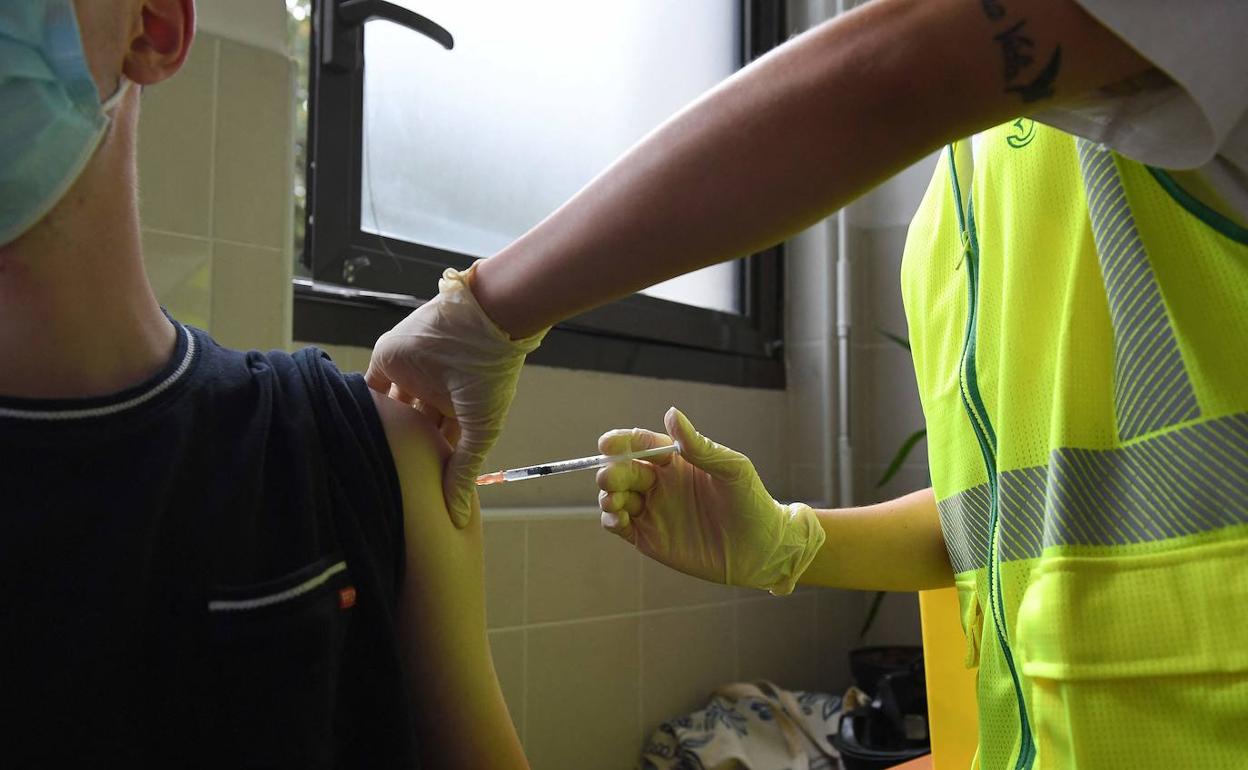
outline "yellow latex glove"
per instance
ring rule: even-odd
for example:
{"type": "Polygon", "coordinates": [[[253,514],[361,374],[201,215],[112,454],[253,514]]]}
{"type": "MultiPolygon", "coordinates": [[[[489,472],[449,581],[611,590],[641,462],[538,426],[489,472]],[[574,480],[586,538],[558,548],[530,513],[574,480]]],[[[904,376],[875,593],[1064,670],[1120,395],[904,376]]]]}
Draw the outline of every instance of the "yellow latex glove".
{"type": "Polygon", "coordinates": [[[678,443],[681,453],[607,466],[598,473],[602,526],[633,544],[641,553],[684,573],[713,582],[764,589],[778,596],[790,593],[823,544],[826,536],[812,508],[801,503],[781,505],[768,493],[747,456],[709,440],[697,432],[685,416],[673,406],[663,418],[670,436],[639,429],[609,431],[598,440],[602,454],[619,454],[678,443]]]}
{"type": "Polygon", "coordinates": [[[439,294],[382,336],[375,345],[366,377],[370,388],[416,405],[428,414],[430,408],[441,414],[443,430],[455,449],[444,470],[443,493],[454,525],[462,528],[471,521],[476,478],[488,450],[494,445],[505,421],[526,355],[539,345],[546,331],[515,341],[488,318],[469,289],[470,269],[462,272],[447,268],[439,282],[439,294]]]}

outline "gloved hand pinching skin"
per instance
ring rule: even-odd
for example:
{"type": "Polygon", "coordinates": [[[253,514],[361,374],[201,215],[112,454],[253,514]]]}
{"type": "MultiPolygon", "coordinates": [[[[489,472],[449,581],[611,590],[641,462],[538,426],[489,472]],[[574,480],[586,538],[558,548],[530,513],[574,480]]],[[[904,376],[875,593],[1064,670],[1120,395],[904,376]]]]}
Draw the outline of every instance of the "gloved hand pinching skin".
{"type": "Polygon", "coordinates": [[[781,504],[769,494],[747,456],[702,437],[682,413],[673,407],[663,418],[670,436],[639,429],[609,431],[598,440],[603,454],[618,454],[671,444],[675,438],[681,453],[607,466],[598,472],[602,526],[630,542],[643,554],[684,573],[710,581],[769,590],[777,596],[790,593],[823,544],[826,536],[812,508],[801,503],[781,504]]]}
{"type": "Polygon", "coordinates": [[[471,521],[476,480],[487,452],[495,444],[508,412],[526,355],[539,345],[546,331],[515,341],[489,319],[468,287],[472,267],[465,272],[447,269],[439,283],[439,293],[382,336],[374,346],[366,379],[369,386],[380,393],[394,393],[425,411],[436,410],[444,419],[443,431],[455,447],[444,471],[443,492],[454,525],[463,528],[471,521]]]}

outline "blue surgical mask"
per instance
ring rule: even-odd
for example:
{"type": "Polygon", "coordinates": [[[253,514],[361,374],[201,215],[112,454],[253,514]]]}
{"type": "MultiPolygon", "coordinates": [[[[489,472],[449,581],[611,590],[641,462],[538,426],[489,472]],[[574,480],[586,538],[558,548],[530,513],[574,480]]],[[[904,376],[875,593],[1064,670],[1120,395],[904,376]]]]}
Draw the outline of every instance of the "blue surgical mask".
{"type": "Polygon", "coordinates": [[[0,245],[10,243],[42,219],[68,191],[81,174],[109,127],[111,111],[124,95],[128,83],[122,75],[117,92],[103,105],[85,58],[72,0],[5,0],[0,3],[0,245]]]}

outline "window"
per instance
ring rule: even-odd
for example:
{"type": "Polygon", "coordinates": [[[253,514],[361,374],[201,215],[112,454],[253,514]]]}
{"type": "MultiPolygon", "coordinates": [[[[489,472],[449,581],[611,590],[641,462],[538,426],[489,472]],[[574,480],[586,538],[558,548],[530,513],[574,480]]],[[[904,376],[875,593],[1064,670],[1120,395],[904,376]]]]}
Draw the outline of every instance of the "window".
{"type": "MultiPolygon", "coordinates": [[[[779,40],[783,0],[681,0],[630,0],[624,3],[587,3],[582,0],[401,0],[312,0],[306,234],[296,286],[296,339],[366,345],[424,298],[432,295],[443,266],[464,267],[497,251],[542,219],[662,120],[779,40]]],[[[560,325],[532,358],[538,363],[771,387],[783,386],[780,356],[779,248],[675,279],[560,325]]],[[[293,18],[302,13],[300,0],[287,0],[293,18]]]]}
{"type": "Polygon", "coordinates": [[[311,0],[286,0],[287,14],[287,43],[297,68],[295,111],[295,158],[293,199],[294,203],[294,230],[295,276],[310,276],[304,259],[307,190],[306,186],[308,115],[309,96],[308,92],[310,56],[311,24],[311,0]]]}

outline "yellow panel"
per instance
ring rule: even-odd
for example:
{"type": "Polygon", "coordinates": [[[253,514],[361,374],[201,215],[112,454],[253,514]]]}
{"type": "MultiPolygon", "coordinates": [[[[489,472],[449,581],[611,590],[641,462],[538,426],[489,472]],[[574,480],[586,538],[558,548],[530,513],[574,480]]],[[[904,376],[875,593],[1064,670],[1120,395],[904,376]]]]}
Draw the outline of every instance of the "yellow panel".
{"type": "Polygon", "coordinates": [[[958,596],[955,588],[919,592],[934,770],[969,770],[972,766],[977,745],[976,669],[964,667],[966,641],[960,622],[958,596]]]}

